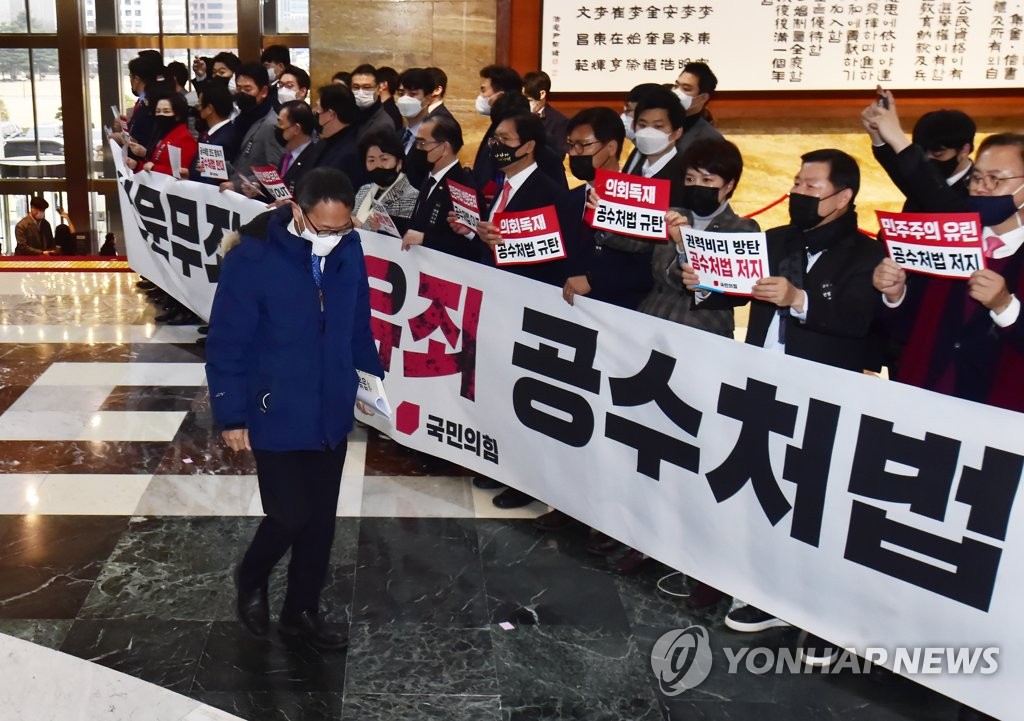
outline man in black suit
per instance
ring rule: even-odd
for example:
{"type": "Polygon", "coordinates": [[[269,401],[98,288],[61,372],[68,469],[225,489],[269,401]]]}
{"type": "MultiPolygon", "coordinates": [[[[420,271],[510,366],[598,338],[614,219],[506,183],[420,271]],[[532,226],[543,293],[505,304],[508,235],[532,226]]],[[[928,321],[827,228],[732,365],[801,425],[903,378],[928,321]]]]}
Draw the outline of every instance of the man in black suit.
{"type": "Polygon", "coordinates": [[[551,90],[551,80],[547,73],[540,71],[535,71],[526,74],[523,78],[523,91],[530,105],[531,112],[541,118],[545,128],[548,148],[553,151],[560,161],[564,159],[566,153],[565,142],[567,131],[568,117],[549,104],[549,97],[551,90]]]}
{"type": "Polygon", "coordinates": [[[501,169],[492,162],[489,144],[498,124],[502,120],[517,111],[505,108],[504,117],[500,117],[501,113],[494,113],[496,103],[509,100],[516,95],[521,103],[523,86],[522,79],[518,72],[510,67],[498,65],[489,65],[480,70],[480,93],[475,100],[475,108],[480,115],[492,118],[492,123],[483,137],[474,159],[473,172],[477,185],[486,196],[490,198],[490,191],[484,186],[496,180],[501,169]]]}
{"type": "Polygon", "coordinates": [[[395,125],[389,112],[385,109],[379,96],[379,86],[377,70],[372,64],[361,64],[352,71],[352,77],[350,85],[359,113],[359,118],[356,124],[358,128],[357,139],[361,140],[365,137],[385,132],[396,133],[400,131],[395,125]]]}
{"type": "MultiPolygon", "coordinates": [[[[228,167],[228,175],[232,173],[230,165],[237,153],[240,140],[236,126],[230,121],[233,110],[233,98],[225,83],[221,82],[208,81],[199,96],[198,109],[199,117],[208,129],[198,134],[198,142],[222,147],[228,167]]],[[[205,178],[200,175],[197,154],[190,171],[190,180],[217,185],[222,181],[215,178],[205,178]]]]}
{"type": "Polygon", "coordinates": [[[862,115],[862,121],[872,141],[872,151],[876,159],[906,198],[902,212],[923,212],[924,207],[929,207],[936,194],[936,187],[941,194],[943,183],[965,199],[969,194],[968,181],[973,164],[971,160],[977,124],[968,116],[959,110],[938,110],[923,114],[913,128],[912,146],[900,147],[899,152],[887,143],[870,117],[862,115]]]}
{"type": "Polygon", "coordinates": [[[316,116],[321,148],[316,156],[315,167],[333,167],[342,171],[348,176],[354,187],[358,187],[366,182],[366,170],[358,151],[356,122],[358,118],[358,109],[352,92],[343,84],[333,83],[319,89],[317,102],[313,105],[313,111],[316,116]]]}
{"type": "Polygon", "coordinates": [[[421,245],[456,256],[475,260],[479,257],[480,249],[479,243],[453,230],[448,219],[453,207],[448,185],[450,180],[473,189],[472,175],[459,164],[458,154],[463,145],[461,129],[454,120],[442,114],[423,122],[418,129],[415,143],[430,165],[429,177],[421,184],[420,191],[410,228],[403,237],[403,248],[407,249],[413,245],[421,245]]]}
{"type": "MultiPolygon", "coordinates": [[[[790,192],[790,224],[767,231],[770,276],[756,281],[745,342],[774,351],[861,373],[867,362],[871,326],[881,307],[881,299],[872,282],[874,269],[886,254],[882,243],[859,232],[854,204],[861,178],[855,159],[838,149],[821,149],[802,155],[802,164],[790,192]]],[[[725,625],[739,632],[756,632],[788,624],[748,604],[728,612],[725,625]]],[[[683,267],[683,284],[697,293],[698,303],[713,307],[727,307],[745,304],[747,299],[708,293],[697,288],[699,277],[687,263],[683,267]]],[[[811,635],[801,641],[801,655],[807,665],[828,666],[835,653],[833,645],[811,635]]]]}
{"type": "Polygon", "coordinates": [[[305,172],[315,167],[320,151],[319,145],[313,136],[315,123],[315,117],[311,109],[304,101],[294,100],[282,105],[279,113],[276,136],[279,142],[283,140],[284,150],[278,169],[278,173],[290,191],[294,194],[294,188],[305,172]]]}
{"type": "MultiPolygon", "coordinates": [[[[531,114],[522,114],[507,118],[498,125],[487,147],[491,163],[505,174],[504,184],[482,217],[475,234],[481,242],[482,262],[495,266],[494,246],[504,243],[494,217],[501,212],[519,212],[555,206],[566,258],[533,264],[500,266],[505,270],[561,289],[567,279],[578,272],[577,267],[581,253],[577,241],[583,207],[565,190],[539,169],[535,156],[545,148],[544,126],[539,118],[531,114]]],[[[498,508],[517,508],[529,504],[534,498],[513,488],[508,488],[492,500],[498,508]]],[[[480,488],[496,488],[502,485],[492,479],[479,476],[473,481],[480,488]]],[[[471,233],[460,226],[454,227],[457,232],[471,233]]],[[[550,292],[558,293],[553,287],[550,292]]]]}
{"type": "MultiPolygon", "coordinates": [[[[908,144],[902,130],[898,126],[886,129],[885,133],[896,145],[891,145],[876,124],[872,107],[862,113],[862,122],[871,139],[873,155],[906,199],[902,212],[926,212],[931,208],[942,207],[948,212],[955,212],[969,195],[968,181],[974,166],[971,160],[977,126],[970,117],[958,110],[938,110],[923,114],[913,128],[912,143],[908,144]]],[[[878,360],[871,367],[887,366],[890,378],[897,377],[904,344],[883,321],[877,323],[878,360]]]]}
{"type": "Polygon", "coordinates": [[[447,75],[439,68],[410,68],[400,75],[398,83],[399,98],[395,101],[399,111],[405,119],[406,125],[401,135],[406,157],[404,171],[412,184],[416,187],[420,187],[430,171],[430,165],[423,151],[415,146],[415,140],[421,124],[429,118],[445,117],[459,125],[443,102],[443,97],[446,91],[447,75]]]}

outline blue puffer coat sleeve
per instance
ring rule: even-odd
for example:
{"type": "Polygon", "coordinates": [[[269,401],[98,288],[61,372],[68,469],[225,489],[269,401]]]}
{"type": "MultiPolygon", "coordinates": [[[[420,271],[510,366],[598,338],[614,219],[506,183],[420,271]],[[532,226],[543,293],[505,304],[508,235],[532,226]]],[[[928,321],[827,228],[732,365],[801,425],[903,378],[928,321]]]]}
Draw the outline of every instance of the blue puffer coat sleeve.
{"type": "Polygon", "coordinates": [[[247,427],[247,399],[250,365],[259,319],[260,297],[259,262],[264,253],[264,241],[245,236],[240,244],[225,255],[211,314],[210,334],[208,339],[206,368],[213,416],[218,427],[228,429],[247,427]]]}

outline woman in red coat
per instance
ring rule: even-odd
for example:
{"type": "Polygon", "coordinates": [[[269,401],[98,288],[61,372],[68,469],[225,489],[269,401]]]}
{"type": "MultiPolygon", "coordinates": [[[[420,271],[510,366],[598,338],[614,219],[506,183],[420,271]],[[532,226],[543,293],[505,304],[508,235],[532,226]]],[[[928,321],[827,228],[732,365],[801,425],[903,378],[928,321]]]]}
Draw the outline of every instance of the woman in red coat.
{"type": "MultiPolygon", "coordinates": [[[[155,109],[155,125],[154,142],[151,148],[145,149],[133,142],[132,153],[146,157],[138,169],[172,175],[169,146],[175,146],[181,150],[181,155],[179,175],[188,178],[188,171],[197,153],[198,143],[189,130],[187,122],[188,116],[188,104],[182,95],[176,93],[168,98],[158,99],[155,109]]],[[[129,160],[129,167],[135,167],[133,161],[129,160]]]]}

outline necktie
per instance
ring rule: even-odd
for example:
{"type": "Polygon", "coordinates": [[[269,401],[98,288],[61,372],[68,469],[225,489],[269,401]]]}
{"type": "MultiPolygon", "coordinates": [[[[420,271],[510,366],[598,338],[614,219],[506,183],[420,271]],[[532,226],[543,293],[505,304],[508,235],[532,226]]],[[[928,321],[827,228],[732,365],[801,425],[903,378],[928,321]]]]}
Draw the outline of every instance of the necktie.
{"type": "Polygon", "coordinates": [[[504,211],[508,203],[512,188],[510,183],[507,179],[503,186],[501,194],[495,208],[494,213],[499,213],[504,211]]]}
{"type": "Polygon", "coordinates": [[[317,288],[320,302],[321,312],[324,308],[323,303],[323,279],[321,265],[322,258],[315,253],[311,253],[311,268],[314,281],[317,288]]]}
{"type": "Polygon", "coordinates": [[[430,194],[434,188],[436,181],[433,175],[428,175],[426,179],[421,186],[412,215],[415,219],[418,215],[419,209],[425,204],[430,194]]]}
{"type": "Polygon", "coordinates": [[[436,183],[436,180],[433,175],[428,175],[427,179],[422,183],[420,190],[420,195],[425,199],[429,197],[436,183]]]}
{"type": "Polygon", "coordinates": [[[280,165],[279,174],[283,179],[287,172],[287,171],[290,166],[292,158],[291,152],[286,152],[283,157],[280,165]]]}
{"type": "Polygon", "coordinates": [[[984,258],[992,258],[997,250],[1006,244],[997,236],[988,236],[984,238],[984,258]]]}
{"type": "Polygon", "coordinates": [[[402,140],[403,145],[408,152],[410,142],[413,140],[413,134],[409,128],[405,128],[403,133],[402,140]]]}

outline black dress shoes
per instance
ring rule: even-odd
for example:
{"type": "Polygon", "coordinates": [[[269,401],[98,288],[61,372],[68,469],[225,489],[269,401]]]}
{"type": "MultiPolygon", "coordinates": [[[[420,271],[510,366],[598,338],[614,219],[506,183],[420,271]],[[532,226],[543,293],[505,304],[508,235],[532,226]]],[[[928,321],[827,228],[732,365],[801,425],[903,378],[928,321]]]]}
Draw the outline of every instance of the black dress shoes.
{"type": "Polygon", "coordinates": [[[303,639],[313,647],[323,650],[340,650],[346,648],[348,644],[347,638],[341,634],[331,632],[326,629],[318,613],[310,611],[305,611],[295,614],[289,614],[281,613],[279,629],[281,634],[303,639]]]}
{"type": "Polygon", "coordinates": [[[615,539],[602,533],[598,532],[590,540],[586,548],[587,552],[593,555],[600,556],[607,556],[622,548],[622,544],[615,539]]]}
{"type": "Polygon", "coordinates": [[[260,638],[266,637],[269,632],[269,611],[266,585],[247,591],[240,586],[236,572],[237,602],[237,611],[239,619],[244,627],[253,635],[260,638]]]}
{"type": "Polygon", "coordinates": [[[495,507],[502,509],[512,509],[524,507],[536,500],[532,497],[516,489],[509,487],[495,497],[492,502],[495,507]]]}
{"type": "Polygon", "coordinates": [[[574,519],[565,513],[555,509],[534,519],[534,525],[538,530],[545,531],[556,531],[565,529],[573,523],[574,519]]]}
{"type": "Polygon", "coordinates": [[[473,478],[473,484],[474,486],[483,490],[494,490],[503,488],[506,486],[499,481],[485,476],[478,475],[473,478]]]}

